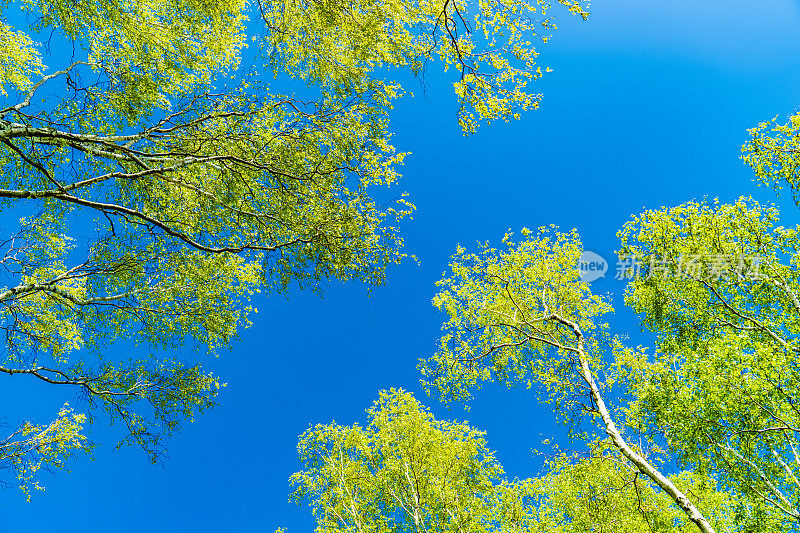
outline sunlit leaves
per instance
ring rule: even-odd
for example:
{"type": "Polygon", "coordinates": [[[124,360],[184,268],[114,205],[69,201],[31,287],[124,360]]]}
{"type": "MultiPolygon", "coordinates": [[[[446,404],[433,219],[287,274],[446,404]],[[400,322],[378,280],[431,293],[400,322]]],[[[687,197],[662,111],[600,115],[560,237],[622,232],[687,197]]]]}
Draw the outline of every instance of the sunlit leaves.
{"type": "MultiPolygon", "coordinates": [[[[661,533],[696,532],[696,528],[679,508],[660,489],[623,459],[607,442],[590,442],[585,453],[560,453],[546,460],[543,476],[537,480],[539,531],[543,533],[587,533],[601,531],[633,533],[661,533]]],[[[736,531],[734,524],[736,514],[735,503],[730,494],[717,490],[713,479],[685,470],[673,477],[673,481],[686,493],[691,494],[718,531],[736,531]]]]}
{"type": "Polygon", "coordinates": [[[797,204],[800,185],[800,114],[795,114],[785,123],[778,123],[777,118],[769,122],[764,122],[749,131],[751,138],[742,148],[742,158],[754,171],[758,180],[765,185],[778,189],[787,186],[791,189],[797,204]]]}
{"type": "Polygon", "coordinates": [[[40,483],[39,476],[43,470],[64,469],[69,458],[77,453],[89,451],[90,448],[83,433],[83,427],[86,421],[86,415],[75,413],[66,403],[59,412],[57,418],[47,425],[38,425],[27,422],[17,431],[0,441],[0,468],[11,469],[15,471],[21,489],[30,501],[31,490],[45,490],[40,483]]]}
{"type": "Polygon", "coordinates": [[[459,247],[450,264],[452,273],[438,282],[440,290],[432,302],[447,315],[438,351],[433,357],[420,363],[424,386],[437,389],[447,399],[465,399],[471,397],[471,390],[485,381],[501,381],[507,384],[522,383],[553,391],[559,402],[566,400],[574,389],[570,377],[574,370],[574,341],[553,318],[554,313],[576,323],[587,332],[597,328],[596,318],[611,309],[602,298],[591,294],[587,284],[581,281],[577,267],[582,248],[576,233],[561,233],[552,228],[541,228],[536,234],[524,229],[519,243],[508,234],[499,250],[482,244],[477,254],[459,247]]]}
{"type": "Polygon", "coordinates": [[[43,67],[39,53],[30,37],[21,31],[16,31],[5,23],[0,22],[0,95],[4,96],[8,95],[8,86],[10,85],[19,90],[26,90],[32,85],[34,76],[41,74],[43,67]]]}
{"type": "Polygon", "coordinates": [[[638,311],[643,312],[646,323],[666,337],[674,337],[689,346],[726,328],[734,329],[746,336],[782,345],[790,341],[799,328],[795,293],[799,286],[795,267],[798,256],[798,235],[796,229],[777,227],[778,213],[774,208],[743,198],[733,204],[709,204],[691,202],[674,208],[648,211],[628,221],[620,233],[622,244],[621,255],[638,258],[644,268],[643,275],[633,280],[627,289],[626,302],[638,311]],[[695,266],[688,264],[689,257],[695,266]]]}
{"type": "Polygon", "coordinates": [[[743,198],[733,205],[690,203],[670,209],[648,211],[630,221],[620,234],[623,242],[622,253],[642,257],[645,262],[653,256],[675,259],[692,254],[699,255],[705,264],[717,257],[728,257],[728,267],[718,274],[671,276],[655,270],[629,284],[626,300],[643,315],[643,322],[659,334],[655,352],[649,355],[642,350],[619,349],[617,355],[633,400],[629,409],[630,422],[644,431],[661,433],[680,461],[700,469],[737,492],[744,515],[770,521],[781,515],[784,528],[798,519],[797,505],[800,497],[797,481],[798,418],[795,395],[799,382],[797,337],[800,320],[797,229],[777,226],[777,211],[743,198]],[[733,267],[739,259],[758,255],[760,262],[758,271],[749,276],[738,275],[733,267]]]}
{"type": "Polygon", "coordinates": [[[244,45],[244,30],[246,2],[238,0],[208,2],[200,0],[150,0],[142,1],[116,0],[107,2],[43,0],[26,0],[28,10],[39,16],[38,28],[55,28],[87,51],[86,62],[107,75],[111,84],[111,91],[95,91],[96,96],[111,100],[113,109],[130,117],[150,113],[152,106],[169,107],[169,98],[209,82],[223,69],[237,66],[240,52],[244,45]]]}
{"type": "MultiPolygon", "coordinates": [[[[378,2],[373,0],[312,2],[304,0],[262,2],[262,15],[270,31],[267,37],[267,47],[273,47],[277,68],[330,88],[337,94],[376,90],[390,97],[398,91],[397,83],[373,77],[373,70],[389,67],[406,67],[418,74],[431,59],[442,60],[445,70],[452,69],[459,73],[453,87],[460,103],[459,122],[466,133],[474,132],[479,123],[518,118],[520,112],[538,107],[541,96],[532,90],[531,84],[543,74],[537,63],[537,44],[546,42],[556,28],[548,11],[552,4],[547,0],[501,2],[482,0],[477,2],[424,0],[378,2]]],[[[586,2],[557,0],[572,12],[586,18],[586,2]]]]}
{"type": "Polygon", "coordinates": [[[368,424],[364,426],[318,425],[309,429],[301,438],[297,447],[304,469],[291,477],[294,500],[311,503],[316,519],[318,533],[353,531],[367,533],[436,531],[465,532],[535,531],[532,480],[507,480],[501,467],[487,447],[482,433],[465,424],[437,420],[406,391],[381,391],[380,397],[368,411],[368,424]]]}
{"type": "MultiPolygon", "coordinates": [[[[606,442],[592,442],[586,454],[558,454],[546,460],[542,477],[509,481],[487,446],[482,433],[463,423],[437,420],[407,392],[385,390],[369,411],[367,426],[316,425],[302,436],[297,447],[304,469],[291,477],[294,500],[311,504],[317,523],[317,532],[357,531],[366,533],[442,531],[479,533],[501,531],[551,533],[585,533],[604,531],[639,533],[696,532],[696,528],[658,487],[623,460],[606,442]]],[[[680,472],[673,480],[697,500],[719,531],[741,531],[733,526],[737,511],[730,494],[717,489],[712,479],[690,472],[680,472]]]]}

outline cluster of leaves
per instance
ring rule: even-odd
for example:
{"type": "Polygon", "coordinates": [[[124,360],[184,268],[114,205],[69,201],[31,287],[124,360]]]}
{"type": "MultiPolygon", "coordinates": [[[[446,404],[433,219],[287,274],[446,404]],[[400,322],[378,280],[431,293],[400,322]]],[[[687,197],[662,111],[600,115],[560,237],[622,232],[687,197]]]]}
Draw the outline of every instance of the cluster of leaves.
{"type": "Polygon", "coordinates": [[[295,489],[293,499],[310,501],[317,519],[317,533],[331,533],[339,531],[379,532],[390,531],[450,531],[454,532],[535,531],[534,486],[532,480],[506,480],[501,466],[487,448],[482,434],[466,424],[436,420],[410,393],[395,389],[381,392],[379,398],[368,411],[368,426],[317,425],[302,435],[298,447],[303,469],[291,477],[295,489]]]}
{"type": "Polygon", "coordinates": [[[87,89],[92,97],[103,101],[124,118],[131,119],[152,114],[153,107],[170,108],[170,97],[187,94],[219,77],[220,72],[236,68],[240,60],[240,54],[245,45],[246,2],[242,0],[224,0],[217,2],[201,2],[190,0],[152,0],[141,2],[118,0],[100,3],[84,0],[78,1],[22,0],[21,8],[36,20],[31,30],[56,30],[65,39],[86,52],[85,62],[97,73],[102,73],[102,83],[87,89]]]}
{"type": "Polygon", "coordinates": [[[27,90],[32,83],[31,78],[41,74],[43,68],[41,57],[30,36],[21,31],[14,31],[13,28],[3,22],[0,22],[0,96],[8,96],[7,84],[19,90],[27,90]]]}
{"type": "Polygon", "coordinates": [[[65,469],[69,458],[77,453],[87,451],[91,448],[82,432],[86,419],[85,414],[76,414],[66,403],[52,422],[44,426],[26,423],[0,442],[0,455],[4,460],[2,467],[14,470],[21,489],[26,495],[29,502],[31,497],[31,490],[44,490],[38,479],[39,470],[65,469]]]}
{"type": "Polygon", "coordinates": [[[472,391],[484,381],[500,381],[508,384],[521,383],[529,387],[536,385],[550,391],[559,390],[554,399],[563,412],[576,390],[562,387],[564,376],[575,368],[575,354],[561,324],[552,317],[555,313],[590,333],[598,327],[596,319],[611,310],[607,302],[591,293],[587,284],[581,283],[576,266],[582,250],[576,232],[562,233],[553,228],[542,227],[536,232],[522,229],[523,240],[517,244],[510,233],[503,238],[503,248],[497,249],[482,243],[479,253],[471,253],[460,246],[451,259],[451,275],[437,282],[440,290],[433,300],[435,306],[446,313],[448,320],[444,325],[438,352],[428,360],[421,360],[419,366],[427,391],[437,390],[446,400],[469,400],[472,391]]]}
{"type": "MultiPolygon", "coordinates": [[[[560,453],[547,460],[543,477],[509,481],[485,441],[482,433],[463,423],[436,420],[410,393],[395,389],[382,392],[368,412],[367,426],[316,425],[302,436],[297,448],[304,469],[292,476],[293,500],[310,502],[317,520],[317,533],[345,531],[377,532],[398,531],[500,532],[585,533],[604,531],[676,533],[694,531],[694,526],[660,489],[623,460],[607,442],[593,442],[585,455],[560,453]]],[[[682,472],[675,477],[676,482],[697,499],[718,529],[731,531],[736,513],[731,495],[717,489],[712,479],[689,472],[682,472]]]]}
{"type": "MultiPolygon", "coordinates": [[[[668,533],[695,532],[696,528],[662,490],[628,462],[606,441],[589,442],[585,453],[560,453],[546,461],[542,477],[537,480],[538,492],[541,496],[537,504],[540,531],[544,533],[588,533],[593,532],[668,533]]],[[[709,517],[715,528],[721,531],[735,531],[736,514],[735,501],[728,492],[718,490],[713,479],[690,471],[683,471],[672,477],[677,485],[699,503],[705,515],[709,517]]]]}
{"type": "Polygon", "coordinates": [[[798,263],[800,248],[797,228],[776,227],[777,211],[745,198],[728,205],[691,203],[675,208],[647,212],[629,222],[620,233],[624,251],[647,259],[654,254],[675,258],[695,254],[708,261],[720,256],[730,258],[728,271],[712,278],[674,277],[655,271],[645,279],[634,280],[627,288],[626,302],[643,315],[645,324],[659,333],[654,354],[650,357],[642,350],[620,349],[617,360],[626,370],[626,384],[634,400],[627,411],[633,423],[642,430],[662,432],[679,461],[709,473],[726,486],[734,487],[753,513],[761,513],[765,505],[780,511],[788,520],[800,521],[797,470],[800,466],[796,393],[800,384],[797,335],[800,331],[798,263]],[[735,269],[737,258],[759,256],[761,265],[757,276],[741,276],[735,269]]]}
{"type": "Polygon", "coordinates": [[[264,45],[273,52],[275,68],[312,81],[339,94],[376,90],[392,98],[400,89],[397,82],[377,79],[371,73],[385,67],[406,67],[419,74],[430,59],[439,57],[446,69],[453,68],[460,74],[453,87],[460,101],[459,122],[466,133],[474,132],[479,123],[518,118],[520,112],[538,107],[541,96],[531,90],[531,84],[543,74],[536,61],[538,53],[535,42],[547,42],[556,26],[549,12],[552,3],[561,4],[574,14],[587,18],[588,2],[575,0],[515,0],[503,2],[488,0],[469,2],[462,0],[384,0],[334,1],[282,0],[261,3],[261,14],[270,32],[264,45]]]}
{"type": "Polygon", "coordinates": [[[742,158],[754,171],[757,179],[763,184],[778,189],[787,186],[791,189],[796,203],[798,203],[798,189],[800,189],[800,114],[793,114],[786,123],[778,124],[777,117],[770,122],[763,122],[749,131],[751,138],[742,148],[742,158]]]}

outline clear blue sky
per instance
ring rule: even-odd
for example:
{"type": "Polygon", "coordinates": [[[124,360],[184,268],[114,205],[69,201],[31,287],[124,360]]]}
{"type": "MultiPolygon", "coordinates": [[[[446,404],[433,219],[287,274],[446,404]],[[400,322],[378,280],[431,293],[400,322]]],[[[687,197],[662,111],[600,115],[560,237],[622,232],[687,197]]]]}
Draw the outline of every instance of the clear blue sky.
{"type": "MultiPolygon", "coordinates": [[[[171,442],[170,456],[162,466],[151,466],[142,452],[134,449],[113,450],[114,433],[99,419],[92,436],[103,443],[92,462],[79,457],[69,475],[44,476],[47,489],[28,502],[14,489],[0,490],[0,532],[272,531],[282,525],[291,533],[310,532],[314,526],[309,509],[288,503],[288,476],[297,469],[296,439],[311,423],[360,421],[380,388],[401,387],[414,391],[439,416],[463,419],[488,432],[487,439],[511,477],[536,474],[538,463],[529,451],[543,438],[558,434],[552,415],[526,391],[490,387],[479,394],[469,413],[445,410],[419,392],[416,360],[433,350],[442,320],[429,302],[455,244],[500,239],[506,229],[554,224],[581,231],[586,248],[609,257],[615,248],[615,233],[629,216],[642,210],[707,197],[730,201],[743,194],[774,202],[773,192],[756,188],[738,155],[748,127],[800,106],[800,3],[796,0],[736,0],[678,1],[597,0],[586,24],[562,15],[559,30],[540,58],[555,69],[539,85],[545,96],[540,109],[511,124],[495,124],[466,139],[457,130],[453,93],[434,68],[429,69],[425,92],[412,85],[416,98],[402,101],[393,112],[394,145],[413,154],[404,167],[402,189],[408,191],[419,212],[405,228],[408,251],[421,257],[421,265],[407,264],[391,269],[388,284],[368,296],[363,285],[329,284],[323,298],[295,291],[258,302],[259,313],[230,352],[206,364],[229,383],[219,408],[195,421],[171,442]]],[[[17,411],[50,417],[72,393],[14,377],[0,376],[0,412],[11,424],[17,411]]],[[[595,283],[599,291],[614,291],[618,309],[622,283],[603,279],[595,283]]],[[[616,327],[637,329],[630,313],[619,312],[616,327]]],[[[797,210],[782,198],[785,223],[798,221],[797,210]]]]}

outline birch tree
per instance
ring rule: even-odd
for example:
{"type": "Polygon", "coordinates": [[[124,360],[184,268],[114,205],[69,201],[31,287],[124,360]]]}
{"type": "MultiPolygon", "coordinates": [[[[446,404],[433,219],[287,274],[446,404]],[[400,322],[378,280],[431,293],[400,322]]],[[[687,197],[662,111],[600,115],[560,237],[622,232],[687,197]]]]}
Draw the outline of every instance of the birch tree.
{"type": "MultiPolygon", "coordinates": [[[[214,405],[221,382],[197,363],[173,360],[167,354],[180,347],[217,354],[246,326],[258,293],[285,290],[292,282],[317,290],[329,279],[383,283],[387,267],[404,258],[398,223],[414,209],[398,192],[399,202],[377,202],[375,188],[394,186],[404,155],[393,148],[387,112],[404,90],[392,77],[401,69],[418,72],[431,61],[455,70],[455,95],[465,133],[482,123],[509,119],[539,104],[532,84],[543,72],[536,63],[537,47],[555,30],[547,1],[469,4],[464,2],[294,2],[93,1],[23,0],[3,4],[0,25],[0,212],[0,328],[4,334],[0,373],[77,390],[90,410],[97,407],[124,428],[123,442],[140,446],[156,461],[181,424],[214,405]],[[279,75],[278,86],[301,87],[293,92],[270,89],[264,73],[279,75]],[[123,340],[133,346],[123,358],[110,351],[123,340]]],[[[28,474],[36,464],[65,465],[56,455],[87,449],[82,427],[86,419],[66,408],[52,424],[22,423],[0,446],[0,465],[16,471],[22,487],[39,486],[28,474]]],[[[585,18],[585,3],[559,0],[565,10],[585,18]]]]}
{"type": "Polygon", "coordinates": [[[736,530],[787,531],[797,527],[798,423],[796,418],[798,291],[798,229],[779,226],[777,209],[743,198],[733,204],[691,202],[675,208],[648,211],[631,219],[619,233],[621,264],[629,264],[625,302],[641,315],[644,326],[656,333],[655,349],[629,348],[602,317],[612,311],[607,298],[594,294],[576,269],[583,248],[576,233],[541,227],[538,232],[524,231],[520,243],[507,234],[500,249],[483,246],[476,254],[459,247],[434,302],[448,317],[438,352],[420,365],[426,385],[450,400],[466,400],[487,381],[532,387],[570,422],[586,421],[606,434],[604,442],[637,474],[657,486],[703,532],[717,531],[694,493],[681,488],[672,472],[678,465],[709,478],[722,489],[731,492],[736,508],[736,530]]]}
{"type": "Polygon", "coordinates": [[[582,248],[576,232],[562,233],[552,228],[541,228],[537,233],[523,228],[523,240],[516,244],[512,235],[506,235],[501,250],[485,246],[476,254],[459,247],[451,262],[452,275],[437,282],[441,288],[433,303],[447,314],[439,349],[429,361],[421,363],[421,371],[429,386],[436,389],[447,399],[467,399],[475,387],[486,381],[498,380],[509,384],[520,383],[546,391],[545,399],[553,403],[559,412],[568,413],[576,410],[588,413],[600,424],[608,439],[622,457],[669,495],[702,532],[711,533],[714,528],[695,503],[666,475],[626,438],[618,426],[619,420],[607,403],[602,384],[597,377],[607,339],[607,325],[598,319],[612,309],[605,299],[592,293],[587,283],[581,281],[577,267],[582,248]]]}
{"type": "Polygon", "coordinates": [[[316,532],[356,531],[360,533],[399,532],[421,532],[535,531],[535,510],[531,505],[535,492],[532,480],[507,480],[502,468],[487,447],[482,433],[464,423],[437,420],[408,393],[401,390],[381,391],[379,398],[368,411],[368,420],[366,426],[316,425],[301,436],[298,449],[303,469],[292,476],[293,500],[311,503],[317,522],[316,532]]]}
{"type": "MultiPolygon", "coordinates": [[[[657,486],[620,458],[604,443],[593,443],[588,454],[559,454],[547,459],[543,476],[525,479],[508,478],[489,447],[483,433],[464,423],[437,420],[412,395],[401,390],[382,391],[379,398],[368,411],[366,425],[317,424],[302,435],[298,447],[302,469],[291,477],[294,501],[311,504],[319,533],[351,531],[379,533],[390,532],[432,532],[473,533],[498,532],[579,533],[602,532],[657,533],[694,531],[694,525],[657,486]]],[[[731,494],[718,490],[709,478],[690,472],[681,472],[674,481],[699,501],[712,522],[721,530],[729,530],[736,516],[731,494]]]]}

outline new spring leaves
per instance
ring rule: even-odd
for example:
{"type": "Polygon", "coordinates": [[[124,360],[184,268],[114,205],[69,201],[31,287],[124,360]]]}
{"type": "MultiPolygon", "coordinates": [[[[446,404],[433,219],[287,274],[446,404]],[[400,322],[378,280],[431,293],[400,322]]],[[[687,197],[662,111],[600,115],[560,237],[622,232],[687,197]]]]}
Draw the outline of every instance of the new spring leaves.
{"type": "MultiPolygon", "coordinates": [[[[795,526],[792,451],[797,447],[795,413],[783,387],[794,387],[800,375],[791,369],[786,332],[775,320],[792,320],[789,295],[798,288],[797,275],[786,267],[787,253],[797,249],[797,233],[774,225],[778,213],[745,198],[733,205],[689,203],[676,208],[650,211],[631,220],[620,233],[622,252],[647,257],[699,255],[704,263],[716,256],[749,257],[758,254],[764,258],[763,277],[677,278],[660,269],[629,280],[626,302],[646,316],[645,323],[660,333],[654,353],[626,347],[603,320],[612,310],[604,298],[594,295],[575,268],[583,250],[576,232],[563,233],[552,227],[505,237],[498,248],[483,244],[473,253],[459,246],[433,303],[447,316],[438,352],[420,364],[424,385],[447,401],[467,400],[484,385],[494,381],[531,388],[576,430],[572,436],[589,439],[587,452],[553,457],[541,479],[506,482],[501,478],[486,483],[477,502],[451,495],[469,482],[497,475],[490,467],[470,466],[468,454],[459,455],[439,474],[435,448],[460,445],[465,436],[431,435],[432,419],[402,392],[402,409],[393,406],[394,393],[384,394],[371,411],[370,427],[317,426],[304,435],[300,448],[305,470],[295,476],[299,496],[310,501],[317,512],[319,532],[349,528],[375,532],[398,527],[419,531],[456,529],[471,524],[470,514],[455,513],[476,504],[484,511],[500,485],[507,487],[504,501],[517,502],[513,530],[584,533],[608,527],[612,531],[790,531],[795,526]],[[779,458],[789,470],[771,469],[768,453],[779,458]],[[457,478],[465,467],[471,472],[465,481],[457,478]],[[761,399],[743,410],[754,393],[761,399]],[[789,292],[772,292],[778,283],[789,292]],[[743,367],[751,377],[742,384],[743,367]]],[[[486,531],[507,531],[499,507],[478,527],[486,531]]],[[[472,436],[473,444],[484,446],[482,439],[472,436]]]]}
{"type": "MultiPolygon", "coordinates": [[[[330,279],[384,283],[388,266],[404,258],[399,222],[415,208],[404,200],[389,205],[374,201],[375,187],[396,185],[404,155],[392,147],[389,109],[403,91],[392,75],[398,67],[418,74],[435,59],[451,70],[461,126],[469,134],[481,123],[509,119],[539,105],[537,51],[554,28],[547,1],[331,1],[117,2],[23,0],[34,25],[15,29],[18,17],[4,17],[0,31],[0,207],[27,216],[0,239],[0,326],[5,334],[0,372],[78,390],[88,402],[122,427],[122,442],[138,445],[158,461],[168,437],[216,402],[220,380],[196,363],[181,364],[163,354],[181,348],[219,353],[246,326],[261,293],[297,283],[318,290],[330,279]],[[76,61],[60,64],[29,36],[40,30],[74,53],[76,61]],[[263,71],[306,82],[295,94],[277,94],[267,86],[263,71]],[[253,73],[237,72],[245,44],[260,48],[253,73]],[[119,361],[109,348],[122,338],[137,344],[135,357],[119,361]],[[71,239],[77,221],[93,223],[90,242],[71,239]],[[256,38],[245,34],[248,16],[257,22],[256,38]]],[[[589,440],[587,460],[564,456],[546,465],[547,494],[565,495],[555,509],[536,499],[536,484],[505,479],[478,432],[463,424],[437,422],[403,392],[382,394],[368,428],[322,426],[304,435],[301,445],[305,471],[294,478],[299,496],[315,503],[320,532],[409,530],[444,524],[452,530],[524,530],[550,512],[552,531],[597,531],[581,487],[616,495],[603,502],[602,516],[628,513],[612,526],[623,531],[789,531],[800,521],[797,341],[800,325],[797,230],[777,226],[777,211],[744,199],[732,204],[695,203],[647,212],[626,223],[620,234],[627,302],[657,334],[654,349],[631,348],[610,334],[611,306],[580,278],[582,246],[576,233],[547,228],[506,237],[498,247],[459,248],[433,302],[446,314],[438,351],[420,364],[425,386],[450,401],[467,399],[489,381],[529,385],[567,420],[587,423],[604,438],[589,440]],[[660,471],[659,465],[678,465],[683,471],[660,471]]],[[[24,488],[39,487],[37,472],[63,467],[70,454],[87,449],[83,415],[65,407],[50,424],[23,421],[0,444],[0,467],[11,468],[24,488]]],[[[766,184],[796,188],[798,120],[756,128],[744,156],[766,184]]],[[[610,271],[603,258],[584,256],[585,272],[597,277],[610,271]]],[[[552,3],[584,18],[586,3],[559,0],[552,3]]]]}
{"type": "MultiPolygon", "coordinates": [[[[2,4],[0,28],[0,207],[6,220],[21,220],[16,227],[4,227],[0,239],[0,328],[3,332],[0,372],[69,387],[122,426],[122,442],[141,446],[154,461],[163,454],[167,439],[193,417],[216,403],[219,380],[196,363],[182,365],[163,354],[178,349],[218,352],[235,340],[264,292],[285,290],[292,282],[317,290],[329,279],[384,283],[387,267],[405,258],[398,222],[415,209],[400,192],[398,202],[375,202],[375,188],[396,185],[404,155],[393,148],[387,113],[404,91],[392,76],[401,68],[417,73],[434,61],[451,71],[459,122],[467,134],[481,123],[510,119],[538,105],[540,97],[533,83],[544,71],[537,63],[538,50],[555,29],[548,1],[331,1],[279,0],[263,2],[174,0],[110,1],[24,0],[2,4]],[[109,347],[122,340],[135,343],[137,354],[120,361],[109,347]],[[278,75],[294,92],[277,94],[267,84],[278,75]],[[242,52],[247,45],[254,47],[252,71],[241,68],[242,52]],[[89,222],[91,238],[76,241],[70,233],[89,222]],[[71,50],[69,61],[49,50],[71,50]],[[48,47],[36,42],[36,34],[49,36],[48,47]]],[[[0,466],[14,471],[23,487],[39,486],[30,474],[43,459],[56,468],[65,464],[57,457],[42,457],[42,449],[65,455],[84,437],[79,426],[57,446],[45,448],[46,430],[34,438],[12,429],[0,448],[0,466]]],[[[555,0],[564,13],[586,18],[585,1],[555,0]]],[[[19,427],[51,427],[21,419],[19,427]]]]}
{"type": "Polygon", "coordinates": [[[706,267],[701,275],[675,275],[665,267],[629,279],[625,300],[657,335],[655,351],[627,348],[602,319],[612,311],[606,299],[593,294],[576,267],[583,251],[576,233],[542,227],[537,233],[523,231],[519,243],[509,234],[498,249],[484,244],[473,254],[460,247],[452,259],[450,275],[441,280],[434,304],[447,314],[438,351],[419,365],[425,386],[449,401],[466,400],[489,381],[531,387],[569,423],[585,420],[605,434],[617,458],[659,487],[696,527],[707,533],[718,530],[789,531],[799,519],[794,451],[798,449],[793,392],[800,377],[796,364],[799,278],[794,266],[800,254],[798,230],[777,226],[778,212],[745,197],[733,204],[691,202],[674,208],[648,211],[630,220],[619,233],[622,257],[642,257],[644,263],[661,264],[661,258],[693,258],[706,267]],[[685,490],[677,473],[656,466],[676,462],[687,467],[687,475],[698,475],[728,491],[722,510],[685,490]],[[709,276],[707,265],[724,264],[722,271],[709,276]],[[622,404],[614,409],[609,400],[622,404]]]}

